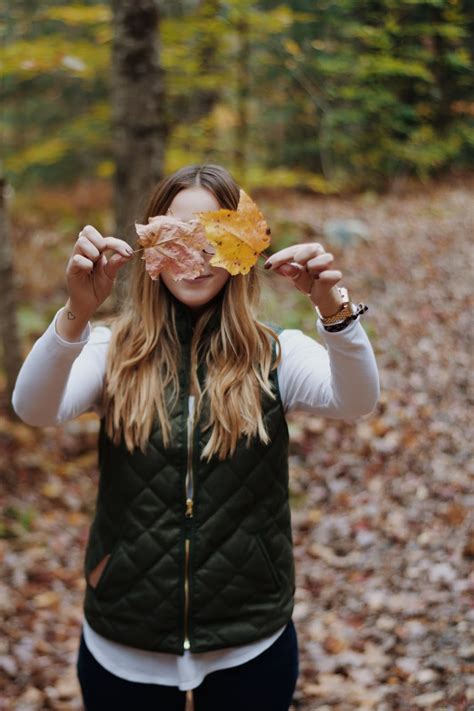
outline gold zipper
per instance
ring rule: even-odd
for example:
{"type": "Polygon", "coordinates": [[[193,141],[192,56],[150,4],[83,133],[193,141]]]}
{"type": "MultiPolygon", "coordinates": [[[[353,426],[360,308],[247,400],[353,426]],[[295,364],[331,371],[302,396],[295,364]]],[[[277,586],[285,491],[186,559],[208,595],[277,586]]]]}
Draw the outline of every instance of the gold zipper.
{"type": "MultiPolygon", "coordinates": [[[[185,517],[190,520],[193,516],[193,484],[192,465],[193,449],[194,427],[194,400],[188,414],[187,429],[187,469],[185,485],[186,487],[186,500],[185,517]]],[[[185,570],[184,593],[185,600],[184,619],[184,649],[189,651],[190,643],[188,633],[189,597],[189,562],[190,540],[188,533],[185,540],[185,570]]]]}
{"type": "Polygon", "coordinates": [[[189,584],[188,573],[189,555],[190,539],[186,537],[185,544],[185,582],[184,586],[185,598],[185,608],[184,639],[184,649],[189,650],[190,646],[190,642],[188,636],[188,632],[187,628],[188,622],[189,600],[189,584]]]}

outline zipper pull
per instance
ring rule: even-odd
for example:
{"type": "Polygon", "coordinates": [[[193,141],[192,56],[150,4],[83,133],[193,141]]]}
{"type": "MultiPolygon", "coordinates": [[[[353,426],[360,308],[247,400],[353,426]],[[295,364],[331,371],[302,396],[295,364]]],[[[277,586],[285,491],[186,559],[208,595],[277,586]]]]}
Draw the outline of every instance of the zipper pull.
{"type": "Polygon", "coordinates": [[[186,501],[186,509],[185,516],[190,519],[193,515],[193,499],[191,498],[187,498],[186,501]]]}

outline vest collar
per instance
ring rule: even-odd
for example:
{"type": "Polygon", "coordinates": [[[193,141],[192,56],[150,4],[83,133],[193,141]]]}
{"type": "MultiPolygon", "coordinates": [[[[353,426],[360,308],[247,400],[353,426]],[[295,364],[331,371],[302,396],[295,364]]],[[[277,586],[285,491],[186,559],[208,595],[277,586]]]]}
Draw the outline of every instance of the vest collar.
{"type": "MultiPolygon", "coordinates": [[[[188,344],[191,340],[195,325],[192,310],[177,299],[169,292],[170,298],[174,306],[175,312],[176,327],[178,338],[181,344],[188,344]]],[[[221,309],[223,297],[223,290],[214,299],[215,307],[212,315],[207,324],[204,332],[204,336],[210,335],[219,325],[221,317],[221,309]]]]}

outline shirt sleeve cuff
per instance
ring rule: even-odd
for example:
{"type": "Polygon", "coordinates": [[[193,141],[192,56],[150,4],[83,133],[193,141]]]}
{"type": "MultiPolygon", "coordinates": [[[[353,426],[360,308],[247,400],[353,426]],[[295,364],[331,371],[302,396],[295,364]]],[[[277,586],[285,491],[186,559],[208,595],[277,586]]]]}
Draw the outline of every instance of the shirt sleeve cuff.
{"type": "Polygon", "coordinates": [[[340,339],[353,334],[360,324],[358,319],[355,320],[344,329],[340,331],[331,332],[326,330],[323,325],[319,317],[316,322],[317,329],[319,333],[329,340],[336,339],[340,339]]]}

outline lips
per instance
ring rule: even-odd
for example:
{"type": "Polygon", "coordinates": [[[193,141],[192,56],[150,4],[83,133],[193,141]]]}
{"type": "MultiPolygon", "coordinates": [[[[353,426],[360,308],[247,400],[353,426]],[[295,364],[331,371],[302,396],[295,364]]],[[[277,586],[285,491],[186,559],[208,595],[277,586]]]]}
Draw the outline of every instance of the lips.
{"type": "Polygon", "coordinates": [[[207,275],[201,275],[193,279],[183,279],[184,282],[191,284],[199,283],[203,281],[212,277],[214,275],[210,274],[205,274],[207,275]]]}

